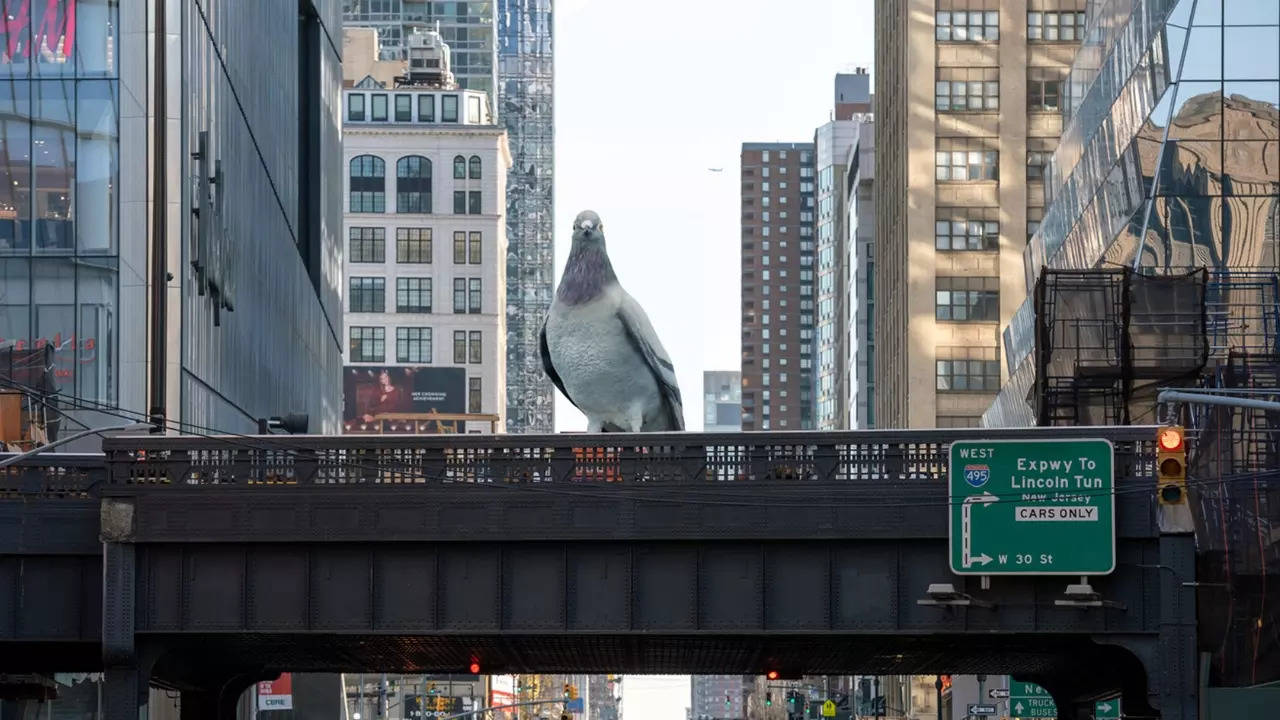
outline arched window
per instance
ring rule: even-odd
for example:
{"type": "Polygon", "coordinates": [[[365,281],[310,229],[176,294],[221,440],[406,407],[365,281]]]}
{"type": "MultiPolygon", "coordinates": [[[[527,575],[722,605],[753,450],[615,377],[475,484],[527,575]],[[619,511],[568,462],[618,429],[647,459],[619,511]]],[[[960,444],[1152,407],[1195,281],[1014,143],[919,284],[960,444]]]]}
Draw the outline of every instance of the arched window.
{"type": "Polygon", "coordinates": [[[349,195],[349,204],[350,212],[363,212],[378,213],[385,212],[385,163],[381,158],[371,155],[361,155],[350,160],[349,195]]]}
{"type": "Polygon", "coordinates": [[[469,160],[469,177],[472,179],[481,179],[481,159],[477,156],[472,155],[469,160]]]}
{"type": "Polygon", "coordinates": [[[426,157],[413,155],[401,157],[397,162],[397,213],[430,213],[432,209],[431,190],[431,163],[426,157]]]}
{"type": "Polygon", "coordinates": [[[459,155],[453,159],[453,175],[454,179],[465,179],[466,175],[466,160],[463,156],[459,155]]]}

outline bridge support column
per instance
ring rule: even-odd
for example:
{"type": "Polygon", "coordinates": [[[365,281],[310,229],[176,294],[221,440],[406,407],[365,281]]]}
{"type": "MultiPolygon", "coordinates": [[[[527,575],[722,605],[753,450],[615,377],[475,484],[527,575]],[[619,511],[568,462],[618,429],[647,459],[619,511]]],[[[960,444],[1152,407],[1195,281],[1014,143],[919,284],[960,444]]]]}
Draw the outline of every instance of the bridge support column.
{"type": "Polygon", "coordinates": [[[1198,716],[1198,660],[1196,638],[1195,554],[1194,537],[1190,534],[1163,534],[1159,539],[1160,565],[1169,570],[1160,572],[1162,608],[1158,645],[1157,666],[1152,674],[1158,689],[1157,705],[1161,720],[1195,720],[1198,716]]]}
{"type": "Polygon", "coordinates": [[[150,685],[150,669],[149,664],[145,670],[137,666],[119,666],[106,668],[102,699],[103,720],[148,720],[148,701],[150,685]]]}

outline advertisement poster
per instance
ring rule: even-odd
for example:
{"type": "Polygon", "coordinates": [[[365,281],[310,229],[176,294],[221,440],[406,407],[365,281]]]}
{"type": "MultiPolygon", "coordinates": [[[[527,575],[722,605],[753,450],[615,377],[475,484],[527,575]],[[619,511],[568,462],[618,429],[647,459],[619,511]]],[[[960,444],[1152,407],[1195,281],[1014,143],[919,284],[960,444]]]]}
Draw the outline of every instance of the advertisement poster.
{"type": "Polygon", "coordinates": [[[258,683],[258,710],[289,710],[293,709],[292,698],[292,685],[290,673],[283,673],[277,680],[258,683]]]}
{"type": "Polygon", "coordinates": [[[369,366],[346,366],[344,370],[344,423],[373,423],[395,414],[461,414],[466,412],[466,370],[461,368],[369,366]]]}
{"type": "Polygon", "coordinates": [[[515,687],[515,679],[513,675],[495,675],[490,677],[490,706],[502,706],[509,705],[515,702],[516,698],[515,687]]]}

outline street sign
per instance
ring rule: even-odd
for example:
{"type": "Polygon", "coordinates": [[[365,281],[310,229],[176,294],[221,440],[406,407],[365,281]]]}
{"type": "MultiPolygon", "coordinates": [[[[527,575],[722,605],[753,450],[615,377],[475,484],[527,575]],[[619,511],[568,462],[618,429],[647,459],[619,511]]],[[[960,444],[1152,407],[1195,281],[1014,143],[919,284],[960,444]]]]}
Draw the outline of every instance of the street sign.
{"type": "Polygon", "coordinates": [[[828,699],[822,705],[821,713],[823,717],[835,717],[837,708],[835,703],[832,700],[828,699]]]}
{"type": "Polygon", "coordinates": [[[1069,439],[1065,440],[986,440],[956,441],[950,447],[950,502],[949,525],[951,570],[958,574],[983,575],[1099,575],[1112,573],[1116,559],[1114,501],[1113,447],[1106,439],[1069,439]]]}
{"type": "Polygon", "coordinates": [[[1058,718],[1058,711],[1052,697],[1046,689],[1034,683],[1027,683],[1011,680],[1009,684],[1010,688],[1009,706],[1010,716],[1017,720],[1024,720],[1036,718],[1058,718]]]}
{"type": "Polygon", "coordinates": [[[972,716],[977,715],[991,715],[995,714],[997,709],[995,705],[979,704],[968,704],[968,715],[972,716]]]}
{"type": "Polygon", "coordinates": [[[1008,689],[1002,688],[993,688],[988,690],[988,694],[991,699],[1004,699],[1009,697],[1010,693],[1008,689]]]}
{"type": "Polygon", "coordinates": [[[580,697],[567,700],[565,704],[565,710],[574,713],[580,713],[584,712],[584,699],[580,697]]]}
{"type": "Polygon", "coordinates": [[[1095,703],[1095,711],[1094,716],[1095,720],[1119,720],[1122,716],[1120,698],[1117,697],[1104,700],[1100,700],[1095,703]]]}

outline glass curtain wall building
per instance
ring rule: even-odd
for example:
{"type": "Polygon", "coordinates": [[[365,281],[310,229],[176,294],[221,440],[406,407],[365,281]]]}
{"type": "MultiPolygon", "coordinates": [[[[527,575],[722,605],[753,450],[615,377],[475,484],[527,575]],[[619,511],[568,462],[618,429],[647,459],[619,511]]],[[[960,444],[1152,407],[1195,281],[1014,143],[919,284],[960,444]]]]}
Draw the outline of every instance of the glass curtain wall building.
{"type": "MultiPolygon", "coordinates": [[[[1273,0],[1097,0],[1089,4],[1086,39],[1068,77],[1064,133],[1050,165],[1047,212],[1023,254],[1027,289],[1032,292],[1042,268],[1081,269],[1126,267],[1153,274],[1177,273],[1196,267],[1229,270],[1277,270],[1277,226],[1280,222],[1280,4],[1273,0]]],[[[1036,419],[1028,395],[1034,385],[1035,313],[1031,297],[1021,306],[1002,335],[1011,376],[982,420],[985,426],[1032,425],[1036,419]]]]}
{"type": "Polygon", "coordinates": [[[452,53],[453,71],[460,88],[488,90],[500,122],[507,128],[512,161],[507,188],[506,216],[508,244],[507,269],[507,431],[520,433],[553,431],[553,389],[539,362],[538,333],[552,299],[554,272],[553,217],[554,136],[553,115],[553,43],[552,0],[342,0],[346,25],[377,28],[383,59],[403,59],[409,32],[416,28],[434,28],[437,24],[452,53]]]}
{"type": "Polygon", "coordinates": [[[115,404],[120,392],[120,183],[118,10],[114,1],[41,3],[32,13],[25,3],[4,0],[0,9],[10,20],[0,30],[4,40],[0,88],[0,345],[20,350],[53,345],[54,379],[60,391],[92,401],[115,404]]]}
{"type": "Polygon", "coordinates": [[[155,399],[148,388],[155,348],[149,339],[153,244],[163,242],[170,272],[165,300],[163,400],[166,418],[229,432],[254,431],[257,417],[308,412],[313,432],[337,429],[341,365],[338,251],[333,234],[340,225],[340,186],[322,187],[321,180],[339,173],[339,52],[327,39],[340,22],[338,0],[315,0],[287,5],[216,0],[170,4],[164,25],[167,38],[164,159],[171,172],[155,177],[157,103],[154,64],[154,4],[137,0],[0,0],[0,36],[0,347],[20,350],[52,347],[52,373],[61,407],[81,423],[120,424],[119,413],[145,414],[155,399]],[[164,192],[168,221],[159,228],[153,208],[157,183],[164,192]]]}

